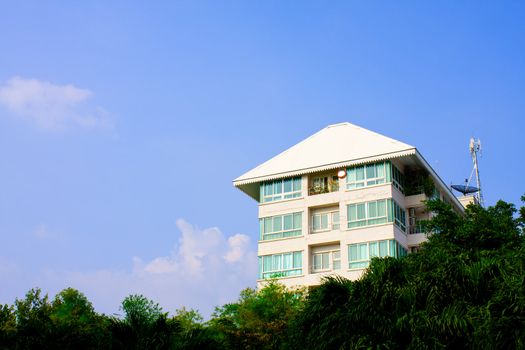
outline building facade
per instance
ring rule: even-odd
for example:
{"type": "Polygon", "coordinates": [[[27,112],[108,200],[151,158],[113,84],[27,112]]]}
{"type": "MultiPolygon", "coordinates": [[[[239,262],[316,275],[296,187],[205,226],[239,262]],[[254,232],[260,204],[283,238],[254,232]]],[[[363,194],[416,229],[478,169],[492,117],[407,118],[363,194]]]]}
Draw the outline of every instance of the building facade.
{"type": "Polygon", "coordinates": [[[259,241],[258,245],[259,267],[259,284],[270,278],[276,278],[287,286],[314,286],[320,284],[323,277],[336,274],[354,280],[360,277],[369,264],[371,258],[388,256],[399,257],[416,250],[427,237],[419,225],[420,221],[429,218],[431,214],[426,212],[422,201],[431,198],[439,198],[451,204],[456,211],[463,211],[462,205],[421,155],[415,147],[348,123],[342,123],[329,126],[234,180],[233,184],[259,203],[259,241]]]}

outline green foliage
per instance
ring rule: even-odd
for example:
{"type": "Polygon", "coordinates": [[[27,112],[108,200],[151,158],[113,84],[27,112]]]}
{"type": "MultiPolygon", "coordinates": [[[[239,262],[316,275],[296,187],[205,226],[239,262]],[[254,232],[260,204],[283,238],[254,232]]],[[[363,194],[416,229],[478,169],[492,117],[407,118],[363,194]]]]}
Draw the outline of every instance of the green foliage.
{"type": "Polygon", "coordinates": [[[51,304],[47,295],[42,296],[41,289],[32,289],[26,295],[25,299],[17,299],[15,303],[16,333],[16,349],[87,349],[107,347],[109,335],[104,324],[104,318],[96,314],[91,304],[83,294],[74,289],[69,288],[59,292],[51,304]]]}
{"type": "Polygon", "coordinates": [[[14,312],[13,307],[8,305],[0,305],[0,349],[6,349],[13,348],[15,343],[16,331],[16,318],[14,312]]]}
{"type": "Polygon", "coordinates": [[[173,336],[180,331],[180,325],[173,320],[167,319],[167,315],[158,304],[141,295],[130,295],[123,300],[121,307],[125,314],[122,320],[116,319],[112,319],[110,325],[110,329],[113,336],[113,342],[112,347],[118,349],[169,349],[173,340],[173,336]]]}
{"type": "Polygon", "coordinates": [[[140,328],[149,326],[155,323],[158,319],[164,315],[160,306],[152,301],[141,295],[130,295],[123,300],[121,308],[124,311],[125,315],[124,321],[134,328],[140,328]]]}
{"type": "Polygon", "coordinates": [[[176,310],[176,314],[172,319],[178,322],[181,328],[181,332],[172,345],[174,349],[180,349],[211,350],[220,349],[221,345],[218,340],[218,336],[215,330],[211,327],[206,326],[203,322],[204,320],[201,314],[197,310],[182,308],[176,310]]]}
{"type": "Polygon", "coordinates": [[[434,183],[432,179],[429,175],[427,171],[423,170],[413,170],[406,173],[405,180],[403,185],[405,196],[414,195],[424,193],[427,197],[431,197],[433,195],[435,187],[434,183]]]}
{"type": "Polygon", "coordinates": [[[201,314],[197,310],[191,309],[187,309],[184,307],[181,308],[176,310],[176,315],[172,318],[177,321],[178,321],[183,331],[188,332],[194,329],[202,328],[204,320],[201,314]]]}
{"type": "Polygon", "coordinates": [[[495,206],[485,209],[478,206],[469,206],[464,215],[454,213],[449,206],[439,201],[429,201],[426,207],[437,215],[425,225],[435,232],[420,252],[400,259],[389,258],[373,259],[363,279],[353,282],[342,279],[329,279],[309,295],[304,310],[295,320],[292,335],[293,348],[316,349],[388,348],[397,349],[473,348],[478,349],[525,348],[525,245],[523,233],[523,216],[515,218],[516,210],[513,205],[500,201],[495,206]]]}
{"type": "Polygon", "coordinates": [[[42,296],[41,290],[37,288],[29,291],[26,295],[25,299],[16,299],[15,304],[15,313],[17,324],[17,347],[23,349],[39,348],[44,349],[52,348],[54,342],[52,337],[51,318],[52,307],[50,303],[47,295],[42,296]]]}
{"type": "Polygon", "coordinates": [[[287,290],[283,285],[271,281],[259,291],[249,288],[242,291],[238,302],[225,305],[217,308],[210,323],[219,333],[220,339],[227,348],[232,349],[277,349],[280,345],[285,343],[287,338],[288,326],[291,321],[302,308],[305,292],[301,290],[287,290]]]}
{"type": "Polygon", "coordinates": [[[57,294],[52,304],[50,319],[53,325],[53,337],[57,346],[62,349],[82,349],[101,348],[108,345],[109,334],[104,323],[105,319],[97,314],[88,299],[80,292],[71,288],[67,288],[57,294]]]}

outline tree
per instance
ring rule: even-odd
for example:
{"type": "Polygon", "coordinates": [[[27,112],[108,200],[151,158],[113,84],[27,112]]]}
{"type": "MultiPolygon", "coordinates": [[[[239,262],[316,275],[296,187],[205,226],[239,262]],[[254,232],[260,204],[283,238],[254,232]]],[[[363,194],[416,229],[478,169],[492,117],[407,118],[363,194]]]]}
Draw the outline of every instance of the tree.
{"type": "Polygon", "coordinates": [[[176,315],[171,319],[180,325],[180,333],[175,339],[173,346],[174,349],[184,349],[188,350],[192,349],[199,350],[213,350],[220,349],[221,345],[217,339],[217,335],[214,328],[204,324],[202,315],[196,310],[183,307],[176,310],[176,315]]]}
{"type": "Polygon", "coordinates": [[[358,281],[349,281],[342,279],[329,279],[308,295],[304,310],[294,321],[291,340],[294,348],[321,349],[388,348],[392,349],[463,348],[491,349],[498,348],[525,348],[525,246],[523,230],[525,209],[521,208],[519,218],[514,205],[500,201],[494,206],[486,209],[472,205],[467,208],[464,215],[453,212],[450,206],[440,201],[429,201],[426,208],[437,215],[425,225],[435,232],[423,246],[421,251],[403,258],[374,258],[364,276],[358,281]]]}
{"type": "Polygon", "coordinates": [[[84,349],[101,348],[109,346],[109,334],[107,328],[106,319],[95,312],[91,302],[80,292],[72,288],[67,288],[57,294],[52,304],[51,313],[50,318],[53,326],[54,340],[58,348],[65,349],[84,349]]]}
{"type": "Polygon", "coordinates": [[[275,281],[271,281],[259,291],[249,288],[242,291],[238,302],[225,305],[216,309],[210,322],[213,327],[218,330],[221,339],[227,348],[241,349],[276,349],[286,342],[289,323],[301,309],[305,293],[305,290],[289,290],[275,281]]]}
{"type": "Polygon", "coordinates": [[[141,295],[130,295],[123,300],[121,307],[125,314],[124,319],[112,319],[110,327],[113,337],[113,348],[120,349],[169,349],[174,340],[173,337],[180,332],[180,326],[177,322],[167,319],[167,313],[164,313],[159,305],[141,295]]]}
{"type": "Polygon", "coordinates": [[[51,321],[51,306],[47,294],[43,296],[40,289],[36,288],[27,292],[25,299],[15,299],[15,313],[17,325],[17,348],[25,349],[32,348],[48,349],[51,348],[52,338],[52,331],[50,327],[51,321]]]}
{"type": "Polygon", "coordinates": [[[14,312],[13,307],[6,304],[7,305],[0,305],[0,349],[8,349],[13,348],[15,344],[16,328],[16,318],[14,312]]]}

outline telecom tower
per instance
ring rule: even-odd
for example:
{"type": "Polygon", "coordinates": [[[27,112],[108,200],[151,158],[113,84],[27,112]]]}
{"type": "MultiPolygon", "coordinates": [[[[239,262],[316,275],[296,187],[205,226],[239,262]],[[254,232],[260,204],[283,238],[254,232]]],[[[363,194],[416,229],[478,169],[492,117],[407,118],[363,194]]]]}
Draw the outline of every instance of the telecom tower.
{"type": "Polygon", "coordinates": [[[479,139],[475,139],[471,136],[469,144],[469,149],[471,156],[473,164],[473,168],[469,178],[465,180],[465,185],[452,185],[451,187],[457,191],[465,195],[473,193],[478,203],[482,206],[484,205],[483,195],[482,194],[478,163],[478,152],[481,156],[481,142],[479,139]],[[474,174],[476,178],[476,187],[470,185],[474,174]]]}

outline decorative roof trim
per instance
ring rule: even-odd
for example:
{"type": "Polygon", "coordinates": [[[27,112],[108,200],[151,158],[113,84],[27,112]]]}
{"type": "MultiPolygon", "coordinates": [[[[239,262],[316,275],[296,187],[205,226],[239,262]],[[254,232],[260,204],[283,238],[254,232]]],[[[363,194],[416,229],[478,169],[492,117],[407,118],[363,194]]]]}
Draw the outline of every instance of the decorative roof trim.
{"type": "Polygon", "coordinates": [[[406,150],[387,153],[371,157],[368,157],[357,159],[334,163],[321,166],[313,167],[286,172],[278,173],[246,179],[233,181],[234,186],[239,187],[244,185],[287,177],[291,177],[318,172],[356,165],[397,158],[412,155],[418,154],[416,148],[411,148],[406,150]]]}

